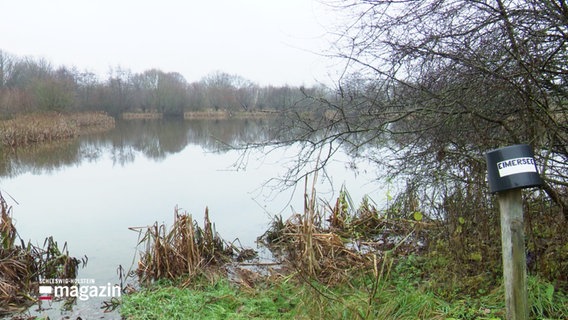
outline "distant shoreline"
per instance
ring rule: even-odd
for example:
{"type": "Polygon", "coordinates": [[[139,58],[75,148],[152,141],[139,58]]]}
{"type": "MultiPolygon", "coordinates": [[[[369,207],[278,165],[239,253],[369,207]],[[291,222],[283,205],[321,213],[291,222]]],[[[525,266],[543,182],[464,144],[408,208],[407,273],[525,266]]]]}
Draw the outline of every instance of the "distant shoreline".
{"type": "MultiPolygon", "coordinates": [[[[216,120],[231,119],[235,118],[240,119],[261,119],[275,117],[278,113],[274,110],[256,111],[238,111],[238,112],[223,110],[205,110],[203,111],[196,111],[186,112],[182,115],[185,120],[216,120]]],[[[163,113],[153,112],[127,112],[121,114],[121,119],[126,120],[145,120],[160,119],[164,118],[163,113]]]]}

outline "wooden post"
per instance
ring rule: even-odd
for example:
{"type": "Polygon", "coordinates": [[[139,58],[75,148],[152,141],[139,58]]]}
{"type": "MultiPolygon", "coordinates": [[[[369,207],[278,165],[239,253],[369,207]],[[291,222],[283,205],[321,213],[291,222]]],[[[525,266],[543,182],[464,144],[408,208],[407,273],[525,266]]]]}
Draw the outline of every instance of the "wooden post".
{"type": "Polygon", "coordinates": [[[526,264],[526,258],[524,240],[524,229],[522,203],[522,189],[513,189],[504,191],[498,193],[498,198],[500,210],[501,220],[502,251],[506,309],[507,313],[507,320],[525,320],[529,318],[529,313],[527,293],[526,264]]]}
{"type": "Polygon", "coordinates": [[[528,188],[542,186],[543,182],[539,174],[532,148],[524,143],[501,148],[490,151],[486,154],[489,186],[492,193],[497,193],[500,208],[502,245],[503,271],[507,320],[528,320],[529,313],[527,289],[526,260],[524,241],[524,229],[522,203],[522,188],[528,188]]]}

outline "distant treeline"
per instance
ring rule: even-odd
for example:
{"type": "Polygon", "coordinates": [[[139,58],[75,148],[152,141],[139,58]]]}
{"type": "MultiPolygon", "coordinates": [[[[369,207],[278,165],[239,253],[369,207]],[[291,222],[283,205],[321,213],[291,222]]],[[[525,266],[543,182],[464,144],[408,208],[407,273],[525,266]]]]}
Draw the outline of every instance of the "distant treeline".
{"type": "Polygon", "coordinates": [[[115,116],[128,112],[158,112],[168,116],[181,116],[184,112],[210,110],[245,111],[275,110],[293,106],[300,107],[305,96],[321,95],[326,89],[322,87],[305,88],[286,86],[270,86],[262,87],[240,76],[219,72],[212,73],[197,82],[189,83],[180,73],[151,69],[138,74],[119,67],[109,70],[107,79],[100,79],[94,73],[64,66],[54,67],[48,60],[14,56],[0,50],[0,113],[3,117],[21,113],[52,111],[61,112],[84,111],[104,111],[115,116]]]}

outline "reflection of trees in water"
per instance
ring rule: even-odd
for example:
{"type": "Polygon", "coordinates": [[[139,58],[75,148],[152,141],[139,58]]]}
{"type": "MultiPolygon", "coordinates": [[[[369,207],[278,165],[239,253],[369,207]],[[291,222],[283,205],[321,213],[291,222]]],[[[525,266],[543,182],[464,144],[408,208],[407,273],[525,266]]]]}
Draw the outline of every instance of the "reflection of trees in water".
{"type": "Polygon", "coordinates": [[[190,121],[166,119],[162,120],[142,120],[117,122],[116,128],[108,132],[92,134],[67,141],[39,145],[27,148],[19,148],[16,153],[0,152],[0,176],[13,177],[27,172],[31,172],[36,174],[53,171],[60,168],[81,163],[85,161],[97,161],[108,153],[114,164],[124,165],[134,161],[137,156],[142,155],[148,158],[158,161],[165,159],[168,155],[180,152],[189,144],[198,145],[208,151],[222,152],[228,150],[228,146],[235,146],[247,143],[266,141],[270,139],[268,131],[270,120],[263,119],[259,120],[235,119],[223,120],[194,120],[190,121]]]}
{"type": "Polygon", "coordinates": [[[136,154],[140,153],[148,158],[156,160],[163,160],[167,155],[179,152],[187,145],[187,140],[184,136],[184,126],[183,121],[177,120],[138,120],[134,121],[121,121],[114,130],[101,136],[100,139],[104,140],[109,149],[114,162],[122,165],[135,160],[136,154]]]}
{"type": "Polygon", "coordinates": [[[188,125],[187,134],[188,139],[191,144],[199,145],[209,151],[225,151],[232,147],[255,142],[264,142],[269,140],[269,131],[270,123],[275,120],[262,119],[258,120],[240,119],[230,119],[226,120],[197,120],[187,121],[188,125]]]}
{"type": "Polygon", "coordinates": [[[79,140],[74,140],[62,141],[18,148],[15,152],[4,150],[0,151],[0,176],[5,177],[14,177],[21,174],[29,172],[35,174],[39,174],[43,172],[51,172],[61,167],[68,166],[77,163],[79,159],[92,160],[95,155],[82,149],[79,140]]]}

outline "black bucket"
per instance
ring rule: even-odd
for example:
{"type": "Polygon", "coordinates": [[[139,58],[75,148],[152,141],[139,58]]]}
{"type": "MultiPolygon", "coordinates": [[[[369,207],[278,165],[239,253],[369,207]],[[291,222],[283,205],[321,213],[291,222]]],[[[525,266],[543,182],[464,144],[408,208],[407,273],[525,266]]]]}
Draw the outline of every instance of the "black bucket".
{"type": "Polygon", "coordinates": [[[538,172],[533,151],[529,145],[521,144],[497,149],[490,151],[486,154],[490,192],[494,193],[514,189],[541,186],[543,182],[538,172]]]}

